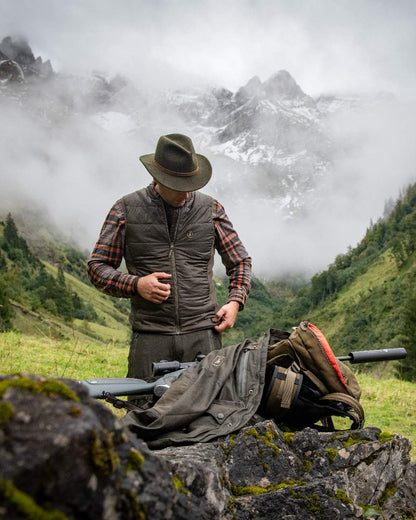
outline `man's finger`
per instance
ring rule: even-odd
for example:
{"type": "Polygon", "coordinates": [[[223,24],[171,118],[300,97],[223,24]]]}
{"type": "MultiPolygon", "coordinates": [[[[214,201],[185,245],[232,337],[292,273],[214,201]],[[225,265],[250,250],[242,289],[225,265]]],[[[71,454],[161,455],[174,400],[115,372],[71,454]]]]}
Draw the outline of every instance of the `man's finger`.
{"type": "Polygon", "coordinates": [[[164,278],[166,279],[170,279],[172,275],[168,273],[164,272],[156,272],[152,274],[159,280],[164,278]]]}
{"type": "Polygon", "coordinates": [[[162,303],[168,299],[169,295],[163,294],[155,294],[152,299],[153,302],[158,303],[162,303]]]}
{"type": "Polygon", "coordinates": [[[222,320],[218,325],[214,326],[214,329],[218,332],[222,332],[228,328],[230,328],[225,320],[222,320]]]}

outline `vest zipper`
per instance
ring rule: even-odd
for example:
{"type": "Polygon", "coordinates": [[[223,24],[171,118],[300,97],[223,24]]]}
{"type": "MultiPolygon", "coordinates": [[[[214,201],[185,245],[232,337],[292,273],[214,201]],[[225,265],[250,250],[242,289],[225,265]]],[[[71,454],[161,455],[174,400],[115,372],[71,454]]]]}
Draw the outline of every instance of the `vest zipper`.
{"type": "MultiPolygon", "coordinates": [[[[179,209],[175,226],[173,238],[170,242],[169,257],[169,261],[171,268],[172,279],[173,283],[172,285],[174,289],[173,302],[174,302],[175,324],[176,334],[180,334],[180,323],[179,306],[178,293],[177,272],[176,265],[175,248],[176,238],[178,230],[181,213],[181,209],[179,209]]],[[[170,239],[170,233],[169,236],[170,239]]]]}
{"type": "Polygon", "coordinates": [[[177,276],[176,267],[175,252],[174,243],[171,243],[169,253],[169,262],[171,266],[172,282],[172,286],[174,291],[173,300],[174,304],[175,320],[175,324],[176,334],[180,334],[179,317],[179,306],[178,297],[177,276]]]}

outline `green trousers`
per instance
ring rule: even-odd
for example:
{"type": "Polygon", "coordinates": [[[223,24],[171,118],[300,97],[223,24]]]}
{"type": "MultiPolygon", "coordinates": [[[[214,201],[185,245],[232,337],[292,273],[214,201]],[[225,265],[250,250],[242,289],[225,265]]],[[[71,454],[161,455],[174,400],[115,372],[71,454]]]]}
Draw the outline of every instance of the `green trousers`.
{"type": "Polygon", "coordinates": [[[170,335],[133,331],[128,361],[128,372],[127,377],[144,379],[149,378],[152,374],[152,363],[161,361],[161,360],[185,362],[194,361],[197,355],[202,354],[206,355],[210,352],[221,348],[221,335],[213,329],[206,329],[184,334],[170,335]]]}

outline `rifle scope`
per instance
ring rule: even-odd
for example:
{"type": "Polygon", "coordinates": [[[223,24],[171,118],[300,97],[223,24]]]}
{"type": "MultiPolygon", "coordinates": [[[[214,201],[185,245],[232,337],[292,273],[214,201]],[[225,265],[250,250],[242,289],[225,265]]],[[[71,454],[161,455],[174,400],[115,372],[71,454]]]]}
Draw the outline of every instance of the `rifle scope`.
{"type": "Polygon", "coordinates": [[[191,362],[183,362],[183,363],[176,361],[162,361],[158,362],[153,362],[152,364],[153,374],[154,376],[188,368],[196,363],[195,361],[191,362]]]}

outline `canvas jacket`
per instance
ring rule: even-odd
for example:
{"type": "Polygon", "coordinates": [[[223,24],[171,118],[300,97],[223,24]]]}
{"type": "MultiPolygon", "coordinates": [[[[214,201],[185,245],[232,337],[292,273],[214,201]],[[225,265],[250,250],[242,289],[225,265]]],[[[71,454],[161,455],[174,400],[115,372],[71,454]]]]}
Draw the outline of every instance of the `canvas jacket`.
{"type": "Polygon", "coordinates": [[[261,401],[265,380],[265,371],[270,335],[270,331],[257,341],[247,340],[239,344],[211,352],[198,364],[186,369],[170,388],[151,409],[138,412],[129,412],[123,419],[124,424],[135,434],[146,441],[151,448],[162,448],[167,446],[209,441],[218,437],[229,434],[243,427],[255,414],[261,401]]]}

